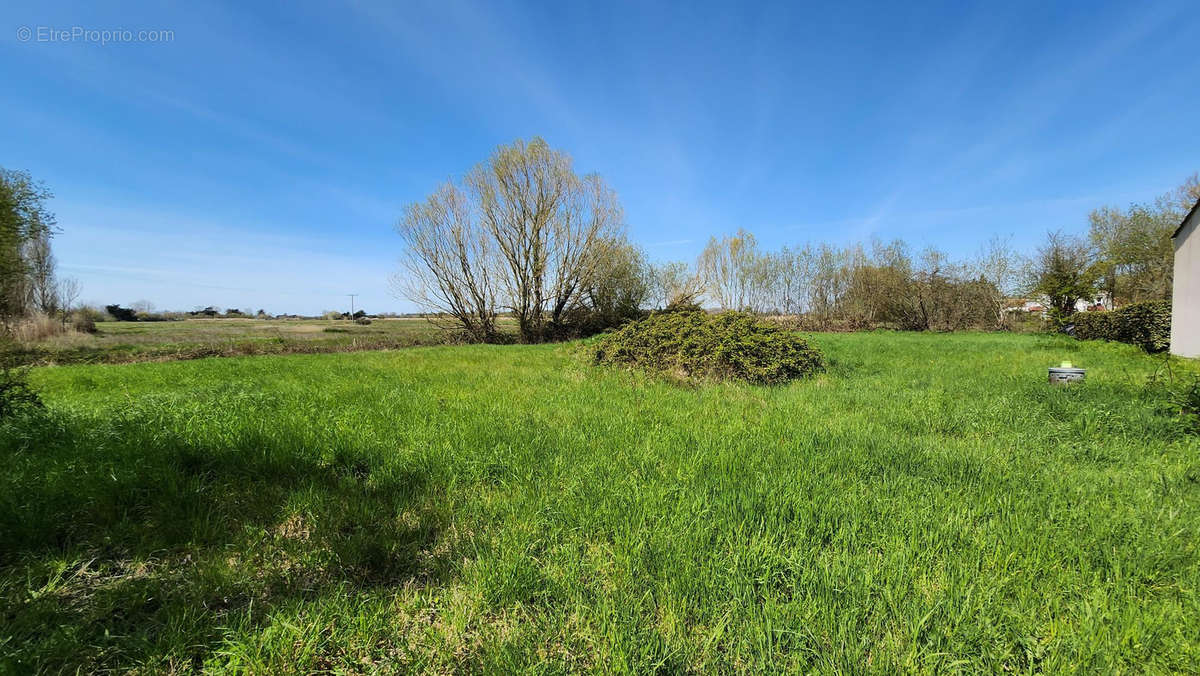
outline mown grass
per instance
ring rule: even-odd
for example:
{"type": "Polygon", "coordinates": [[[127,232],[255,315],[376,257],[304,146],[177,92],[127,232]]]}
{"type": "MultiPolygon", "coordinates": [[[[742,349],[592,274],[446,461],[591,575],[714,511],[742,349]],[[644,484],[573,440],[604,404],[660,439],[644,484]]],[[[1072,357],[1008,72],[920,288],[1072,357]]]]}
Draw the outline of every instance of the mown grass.
{"type": "Polygon", "coordinates": [[[727,383],[690,389],[630,372],[589,366],[570,346],[479,346],[38,369],[33,375],[48,404],[41,417],[19,418],[0,427],[0,657],[11,670],[190,669],[272,671],[657,671],[1194,672],[1200,669],[1200,440],[1143,385],[1160,361],[1130,347],[1040,336],[881,334],[815,335],[831,366],[825,375],[772,389],[727,383]],[[1048,388],[1045,368],[1065,358],[1089,369],[1086,385],[1048,388]]]}
{"type": "Polygon", "coordinates": [[[403,348],[450,343],[454,336],[424,319],[408,318],[375,320],[367,326],[343,320],[196,319],[154,322],[99,322],[95,334],[73,332],[43,340],[22,342],[6,350],[4,357],[13,364],[50,365],[104,363],[123,363],[274,354],[303,354],[403,348]]]}

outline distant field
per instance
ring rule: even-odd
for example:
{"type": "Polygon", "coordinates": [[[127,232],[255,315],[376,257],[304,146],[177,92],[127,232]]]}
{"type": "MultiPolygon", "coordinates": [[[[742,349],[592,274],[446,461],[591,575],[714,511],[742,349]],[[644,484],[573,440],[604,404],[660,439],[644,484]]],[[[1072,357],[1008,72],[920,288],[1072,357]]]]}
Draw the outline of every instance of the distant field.
{"type": "Polygon", "coordinates": [[[360,325],[352,321],[336,320],[191,319],[179,321],[147,322],[99,322],[95,334],[72,334],[22,346],[17,355],[20,362],[32,364],[116,363],[240,355],[352,351],[366,349],[382,349],[439,344],[446,341],[447,334],[424,319],[414,318],[374,319],[370,325],[360,325]]]}
{"type": "Polygon", "coordinates": [[[813,336],[832,364],[825,376],[777,388],[719,385],[693,389],[584,363],[573,345],[429,347],[408,350],[38,368],[31,375],[48,403],[45,415],[0,425],[0,671],[215,670],[273,672],[481,671],[938,673],[1200,672],[1200,441],[1144,382],[1163,362],[1128,346],[1033,335],[869,333],[813,336]],[[1065,358],[1089,369],[1086,384],[1062,390],[1046,386],[1046,368],[1065,358]]]}

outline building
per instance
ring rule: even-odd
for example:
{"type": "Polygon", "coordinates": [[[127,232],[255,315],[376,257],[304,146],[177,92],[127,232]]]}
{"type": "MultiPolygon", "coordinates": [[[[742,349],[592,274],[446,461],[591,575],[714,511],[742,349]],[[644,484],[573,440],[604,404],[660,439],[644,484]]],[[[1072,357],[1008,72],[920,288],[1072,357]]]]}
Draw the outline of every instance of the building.
{"type": "Polygon", "coordinates": [[[1170,347],[1172,353],[1188,357],[1200,357],[1200,231],[1200,200],[1189,212],[1172,236],[1175,251],[1174,258],[1172,316],[1170,347]]]}
{"type": "MultiPolygon", "coordinates": [[[[1035,299],[1010,299],[1004,311],[1009,313],[1022,312],[1033,314],[1044,315],[1049,304],[1049,299],[1043,296],[1035,299]]],[[[1076,300],[1074,311],[1079,312],[1102,311],[1112,309],[1112,302],[1107,293],[1102,291],[1092,298],[1076,300]]]]}

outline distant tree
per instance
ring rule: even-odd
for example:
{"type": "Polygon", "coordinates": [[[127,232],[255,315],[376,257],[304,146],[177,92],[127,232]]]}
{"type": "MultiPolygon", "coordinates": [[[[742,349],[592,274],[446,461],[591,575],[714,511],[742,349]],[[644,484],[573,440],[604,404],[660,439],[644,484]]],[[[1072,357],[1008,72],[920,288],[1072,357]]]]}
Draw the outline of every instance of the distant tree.
{"type": "Polygon", "coordinates": [[[70,277],[59,279],[57,293],[63,322],[65,325],[69,313],[73,310],[81,292],[81,287],[79,282],[76,278],[70,277]]]}
{"type": "Polygon", "coordinates": [[[772,289],[776,288],[778,277],[772,258],[759,253],[756,237],[743,229],[739,229],[736,234],[719,239],[712,237],[697,259],[697,269],[708,299],[724,309],[765,312],[770,304],[772,289]]]}
{"type": "Polygon", "coordinates": [[[807,245],[799,248],[783,247],[776,255],[775,268],[777,272],[777,296],[776,304],[783,313],[789,315],[801,313],[806,308],[809,291],[813,275],[813,248],[807,245]]]}
{"type": "Polygon", "coordinates": [[[148,314],[154,312],[156,306],[151,301],[142,299],[131,304],[131,307],[135,312],[148,314]]]}
{"type": "Polygon", "coordinates": [[[920,324],[914,327],[920,330],[935,330],[948,331],[972,328],[993,328],[1000,322],[1001,293],[995,285],[977,272],[973,274],[968,265],[951,260],[947,254],[933,247],[928,247],[922,253],[913,275],[914,291],[918,301],[920,324]]]}
{"type": "Polygon", "coordinates": [[[1112,298],[1119,298],[1124,302],[1171,299],[1174,249],[1170,236],[1191,207],[1200,197],[1200,176],[1193,175],[1177,188],[1148,204],[1135,204],[1125,209],[1106,206],[1095,210],[1089,216],[1089,236],[1096,253],[1097,274],[1101,287],[1112,298]]]}
{"type": "Polygon", "coordinates": [[[850,247],[843,249],[823,243],[813,250],[812,263],[812,275],[809,285],[809,310],[819,322],[826,323],[840,315],[844,317],[847,313],[846,300],[848,291],[851,287],[855,269],[860,266],[865,257],[860,247],[850,247]]]}
{"type": "Polygon", "coordinates": [[[1029,264],[1026,258],[1017,252],[1013,246],[1011,237],[994,236],[981,247],[972,265],[977,272],[978,277],[991,285],[992,294],[991,302],[995,309],[998,318],[1002,318],[1007,301],[1021,292],[1021,278],[1029,264]]]}
{"type": "Polygon", "coordinates": [[[947,273],[944,254],[929,248],[922,254],[920,267],[914,264],[907,244],[898,239],[886,244],[877,240],[872,242],[871,255],[855,247],[844,259],[849,267],[845,275],[849,279],[837,308],[841,316],[870,325],[876,322],[887,322],[908,330],[928,330],[935,321],[942,298],[937,292],[943,278],[947,273]]]}
{"type": "Polygon", "coordinates": [[[137,321],[137,313],[131,308],[125,308],[117,304],[105,305],[105,311],[117,321],[137,321]]]}
{"type": "Polygon", "coordinates": [[[1048,300],[1052,311],[1060,317],[1064,317],[1074,312],[1078,300],[1090,300],[1095,297],[1098,272],[1089,246],[1082,238],[1052,231],[1047,237],[1046,244],[1042,246],[1032,260],[1027,287],[1031,294],[1045,296],[1048,300]]]}
{"type": "Polygon", "coordinates": [[[584,289],[586,303],[583,312],[590,317],[561,327],[568,336],[580,321],[587,323],[583,333],[594,333],[639,317],[650,295],[651,283],[651,272],[643,254],[638,248],[621,238],[608,241],[602,245],[605,249],[598,267],[598,274],[591,275],[584,289]]]}
{"type": "Polygon", "coordinates": [[[697,274],[687,263],[676,261],[651,266],[649,287],[649,299],[655,308],[663,309],[673,305],[685,305],[695,303],[703,293],[703,285],[697,274]]]}

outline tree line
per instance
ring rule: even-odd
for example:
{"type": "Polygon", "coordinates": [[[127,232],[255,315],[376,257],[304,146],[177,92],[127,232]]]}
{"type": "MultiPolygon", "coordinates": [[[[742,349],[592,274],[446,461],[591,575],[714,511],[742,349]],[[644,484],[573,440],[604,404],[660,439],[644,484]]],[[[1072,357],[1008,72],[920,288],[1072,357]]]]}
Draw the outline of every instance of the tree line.
{"type": "Polygon", "coordinates": [[[650,263],[644,253],[628,240],[619,200],[599,175],[577,175],[569,157],[537,138],[500,147],[461,179],[443,184],[427,200],[408,206],[396,227],[405,245],[401,271],[394,277],[395,292],[432,313],[449,319],[468,336],[479,341],[499,340],[498,317],[511,314],[522,341],[535,342],[597,332],[651,310],[691,305],[797,317],[814,328],[885,326],[911,330],[949,330],[997,327],[1005,323],[1016,297],[1039,298],[1059,317],[1072,313],[1077,303],[1103,299],[1109,305],[1170,298],[1173,250],[1169,236],[1200,194],[1197,176],[1151,203],[1121,208],[1103,207],[1090,213],[1088,236],[1052,232],[1029,256],[1017,250],[1009,239],[994,237],[969,258],[956,260],[935,246],[916,251],[900,240],[843,246],[821,243],[762,250],[753,234],[744,230],[710,240],[695,262],[650,263]]]}
{"type": "Polygon", "coordinates": [[[731,236],[711,239],[696,260],[696,296],[717,308],[744,310],[757,313],[804,317],[813,328],[858,328],[884,324],[907,330],[948,330],[995,326],[1002,316],[1004,303],[1016,287],[1017,255],[1006,240],[994,239],[971,261],[957,261],[933,246],[915,252],[902,240],[837,246],[826,243],[786,246],[774,251],[761,251],[752,233],[741,230],[731,236]]]}
{"type": "Polygon", "coordinates": [[[51,239],[56,231],[56,222],[46,203],[53,195],[44,184],[33,179],[27,172],[0,168],[0,322],[6,333],[11,332],[16,323],[33,315],[48,317],[61,316],[65,322],[66,313],[78,298],[80,291],[78,281],[72,278],[61,278],[57,273],[57,264],[51,248],[51,239]]]}
{"type": "MultiPolygon", "coordinates": [[[[401,270],[393,278],[393,290],[436,319],[447,319],[469,339],[487,342],[508,339],[500,319],[510,317],[522,342],[564,339],[598,332],[653,310],[693,305],[799,318],[811,328],[886,326],[915,330],[994,328],[1004,323],[1015,297],[1033,297],[1045,303],[1058,318],[1070,314],[1080,302],[1102,301],[1108,306],[1171,297],[1173,250],[1170,235],[1200,195],[1200,180],[1196,175],[1153,201],[1122,208],[1107,206],[1091,211],[1087,234],[1052,232],[1029,256],[1018,251],[1008,239],[992,238],[973,256],[957,260],[933,246],[918,250],[899,240],[840,245],[814,243],[764,250],[748,230],[710,239],[696,260],[653,263],[629,238],[619,198],[599,174],[578,174],[570,157],[536,138],[502,146],[460,179],[447,181],[425,200],[407,206],[396,227],[404,243],[401,270]]],[[[80,295],[77,280],[59,277],[50,242],[58,227],[47,205],[52,192],[25,172],[0,169],[0,321],[7,333],[30,316],[65,317],[80,295]]]]}

